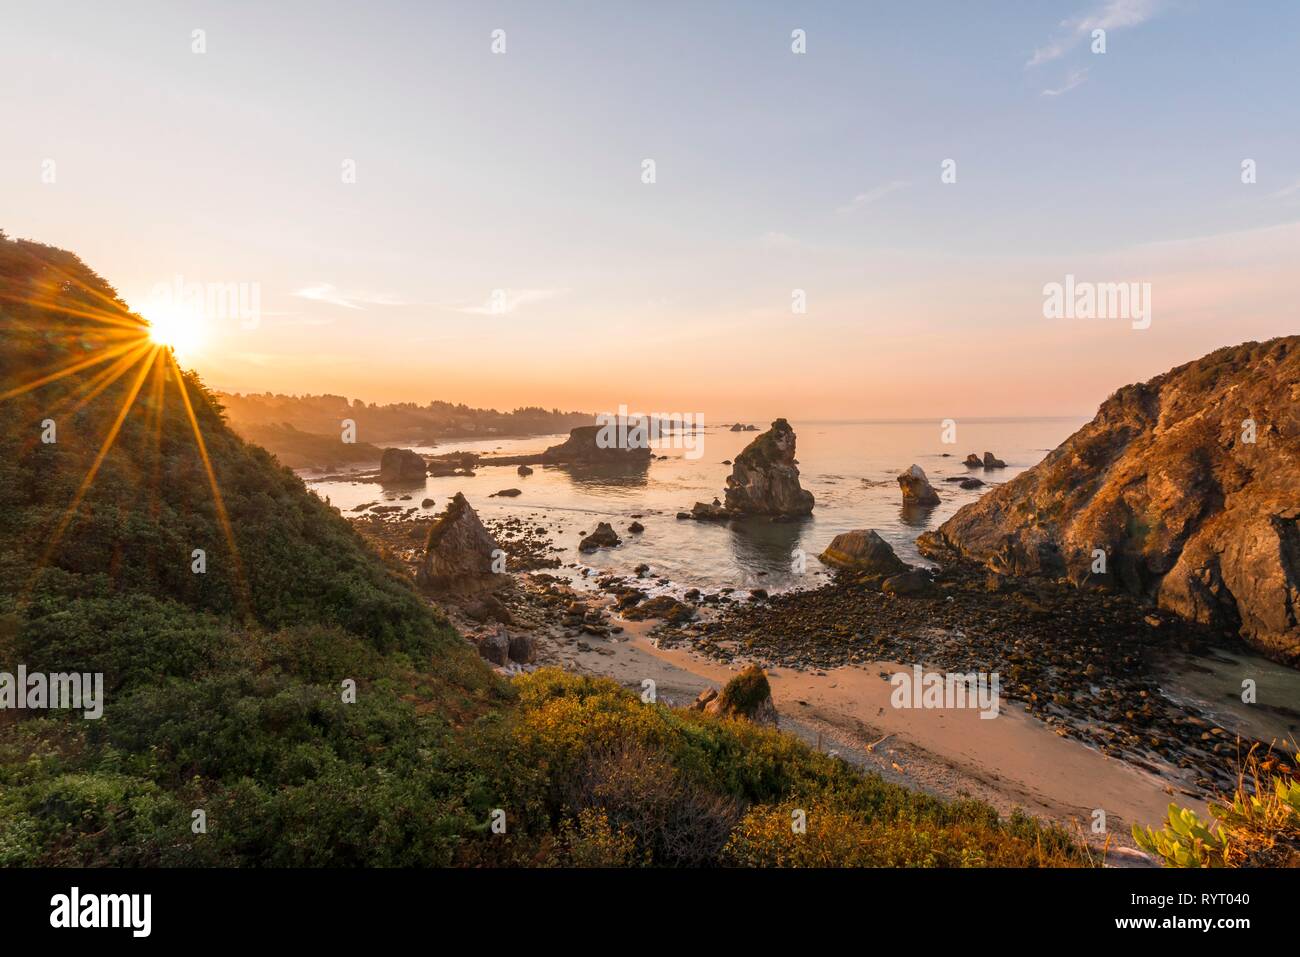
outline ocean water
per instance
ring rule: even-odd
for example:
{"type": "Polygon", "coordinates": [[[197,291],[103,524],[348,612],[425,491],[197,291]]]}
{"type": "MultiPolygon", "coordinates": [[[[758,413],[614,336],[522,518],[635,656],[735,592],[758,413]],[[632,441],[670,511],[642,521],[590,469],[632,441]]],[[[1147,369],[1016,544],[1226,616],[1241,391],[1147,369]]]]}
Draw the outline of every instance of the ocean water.
{"type": "MultiPolygon", "coordinates": [[[[816,496],[813,516],[801,521],[774,523],[759,519],[728,524],[677,520],[676,513],[721,496],[731,467],[721,463],[735,457],[758,433],[734,433],[718,425],[705,428],[699,458],[688,458],[685,449],[666,447],[656,451],[669,457],[634,470],[534,466],[534,474],[521,478],[514,466],[480,467],[475,477],[427,477],[423,485],[392,487],[343,480],[311,481],[321,473],[299,471],[316,493],[348,513],[363,502],[417,506],[426,496],[436,500],[423,514],[436,515],[456,492],[463,492],[483,518],[518,516],[547,529],[565,566],[553,572],[580,584],[606,572],[631,576],[639,563],[650,565],[650,577],[639,584],[648,592],[681,594],[689,588],[781,591],[815,587],[830,577],[816,557],[840,531],[873,527],[905,561],[926,564],[915,547],[916,536],[941,524],[962,506],[1031,467],[1086,422],[1083,418],[960,420],[955,445],[945,445],[938,421],[794,422],[801,484],[816,496]],[[914,463],[923,467],[942,500],[936,508],[917,511],[903,508],[896,476],[914,463]],[[609,521],[624,540],[621,546],[583,556],[577,543],[601,521],[609,521]],[[986,449],[1008,463],[1004,470],[967,470],[962,462],[969,451],[981,456],[986,449]],[[964,491],[943,478],[970,474],[985,480],[986,488],[964,491]],[[518,498],[492,498],[491,493],[511,487],[523,490],[518,498]],[[637,536],[625,530],[635,515],[646,530],[637,536]]],[[[1265,740],[1296,740],[1300,672],[1273,664],[1236,645],[1205,657],[1169,654],[1156,662],[1156,674],[1167,694],[1265,740]],[[1263,708],[1240,704],[1241,676],[1258,679],[1263,708]]],[[[451,442],[438,448],[416,447],[420,452],[538,453],[567,437],[556,435],[522,439],[451,442]]]]}
{"type": "MultiPolygon", "coordinates": [[[[547,528],[562,551],[556,557],[602,573],[632,574],[638,564],[649,564],[652,578],[666,577],[672,584],[656,589],[679,593],[688,588],[765,588],[770,592],[817,586],[828,575],[816,557],[839,532],[873,527],[905,561],[922,562],[914,540],[989,489],[962,490],[944,477],[973,475],[992,485],[1005,482],[1034,465],[1087,420],[1080,418],[958,420],[955,445],[944,444],[940,421],[793,422],[802,484],[817,500],[811,518],[777,524],[758,519],[728,524],[677,520],[676,513],[723,496],[730,461],[759,433],[734,433],[722,426],[707,426],[698,440],[698,458],[668,444],[655,451],[669,457],[640,468],[535,467],[534,474],[521,478],[514,467],[481,467],[475,477],[427,477],[423,486],[386,488],[372,483],[311,480],[320,473],[300,472],[314,491],[347,513],[362,503],[418,505],[425,496],[436,500],[429,513],[438,513],[459,490],[483,517],[520,516],[547,528]],[[896,476],[913,464],[922,466],[943,500],[934,509],[904,510],[896,476]],[[624,539],[621,547],[580,556],[577,542],[600,521],[609,521],[624,539]],[[987,449],[1008,463],[1004,470],[967,470],[962,462],[969,451],[981,456],[987,449]],[[518,498],[491,498],[492,492],[513,487],[523,490],[518,498]],[[625,531],[635,514],[646,530],[637,536],[625,531]]],[[[565,436],[453,443],[421,452],[445,453],[459,450],[513,455],[540,452],[565,436]]]]}

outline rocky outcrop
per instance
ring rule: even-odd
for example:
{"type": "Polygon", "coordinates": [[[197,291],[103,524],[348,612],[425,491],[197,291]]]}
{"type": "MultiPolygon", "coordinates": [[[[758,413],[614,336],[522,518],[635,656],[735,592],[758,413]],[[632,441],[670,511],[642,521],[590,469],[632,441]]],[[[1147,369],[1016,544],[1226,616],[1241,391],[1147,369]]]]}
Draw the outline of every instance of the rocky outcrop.
{"type": "Polygon", "coordinates": [[[696,608],[669,595],[661,595],[636,604],[624,611],[624,617],[637,621],[655,618],[664,620],[672,624],[682,624],[692,619],[696,613],[696,608]]]}
{"type": "Polygon", "coordinates": [[[811,513],[814,505],[813,494],[801,488],[795,456],[796,436],[786,419],[780,418],[773,422],[771,428],[753,441],[735,458],[731,475],[727,477],[724,509],[732,515],[763,515],[787,517],[805,516],[811,513]]]}
{"type": "Polygon", "coordinates": [[[874,575],[888,576],[905,572],[908,567],[895,553],[890,545],[872,529],[862,529],[839,534],[819,557],[822,562],[835,568],[874,575]]]}
{"type": "Polygon", "coordinates": [[[938,494],[929,481],[924,471],[919,465],[913,464],[908,470],[900,474],[897,480],[902,491],[903,505],[908,506],[923,506],[927,507],[938,505],[940,501],[938,494]]]}
{"type": "Polygon", "coordinates": [[[423,482],[427,471],[427,466],[424,458],[412,450],[399,448],[387,448],[383,450],[380,464],[379,481],[384,484],[410,484],[423,482]]]}
{"type": "Polygon", "coordinates": [[[974,453],[969,453],[964,461],[964,465],[968,468],[981,468],[983,464],[981,459],[974,453]]]}
{"type": "Polygon", "coordinates": [[[756,665],[751,665],[726,684],[720,692],[712,688],[707,689],[698,696],[693,706],[697,710],[723,717],[740,718],[775,728],[779,726],[779,717],[773,702],[769,681],[763,669],[756,665]]]}
{"type": "Polygon", "coordinates": [[[472,477],[480,457],[475,453],[469,452],[454,452],[436,455],[432,457],[428,464],[429,473],[435,477],[463,476],[472,477]]]}
{"type": "Polygon", "coordinates": [[[437,592],[468,593],[489,589],[505,582],[509,576],[494,574],[494,553],[498,546],[462,493],[456,493],[446,509],[433,523],[426,541],[425,553],[417,573],[417,581],[423,587],[437,592]]]}
{"type": "Polygon", "coordinates": [[[621,544],[621,540],[616,532],[608,522],[600,522],[594,531],[581,540],[579,546],[579,551],[586,553],[593,552],[603,547],[615,547],[621,544]]]}
{"type": "Polygon", "coordinates": [[[548,448],[542,455],[540,461],[546,464],[591,464],[614,463],[641,464],[649,461],[653,455],[649,447],[641,447],[640,441],[635,435],[635,429],[625,431],[624,439],[620,439],[616,422],[608,425],[583,426],[572,429],[568,439],[563,443],[548,448]]]}
{"type": "Polygon", "coordinates": [[[983,468],[988,469],[1000,469],[1006,467],[1006,462],[996,457],[990,451],[985,451],[982,462],[983,468]]]}
{"type": "Polygon", "coordinates": [[[1254,649],[1278,661],[1300,664],[1300,335],[1222,349],[1143,383],[1122,388],[1102,405],[1096,417],[1030,470],[962,509],[938,530],[917,543],[932,556],[954,549],[1002,574],[1064,576],[1081,586],[1125,589],[1181,616],[1240,634],[1254,649]]]}

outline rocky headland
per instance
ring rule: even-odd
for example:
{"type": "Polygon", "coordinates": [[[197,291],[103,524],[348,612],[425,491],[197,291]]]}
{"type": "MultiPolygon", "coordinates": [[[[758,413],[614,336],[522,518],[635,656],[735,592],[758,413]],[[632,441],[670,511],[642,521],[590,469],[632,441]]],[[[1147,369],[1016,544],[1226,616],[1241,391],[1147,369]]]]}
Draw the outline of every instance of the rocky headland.
{"type": "Polygon", "coordinates": [[[1079,587],[1125,593],[1160,609],[1239,638],[1261,654],[1294,667],[1300,659],[1300,336],[1224,348],[1145,382],[1121,388],[1102,405],[1096,417],[1034,467],[967,506],[917,544],[936,560],[955,553],[1001,574],[1067,580],[1079,587]]]}

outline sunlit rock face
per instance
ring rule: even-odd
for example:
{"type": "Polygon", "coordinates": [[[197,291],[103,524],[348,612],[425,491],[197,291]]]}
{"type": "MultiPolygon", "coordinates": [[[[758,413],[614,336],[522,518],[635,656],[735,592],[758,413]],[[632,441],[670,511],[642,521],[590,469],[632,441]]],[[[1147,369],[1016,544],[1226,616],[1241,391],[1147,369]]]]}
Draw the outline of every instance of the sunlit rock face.
{"type": "Polygon", "coordinates": [[[933,555],[950,548],[1008,574],[1064,576],[1080,585],[1125,589],[1187,618],[1237,632],[1256,650],[1278,661],[1300,666],[1300,371],[1300,335],[1222,349],[1141,384],[1123,387],[1102,405],[1096,417],[1032,469],[967,506],[917,544],[933,555]]]}
{"type": "Polygon", "coordinates": [[[462,494],[458,492],[430,529],[423,560],[416,576],[420,586],[435,592],[478,592],[505,583],[507,576],[497,573],[494,563],[499,546],[462,494]]]}
{"type": "Polygon", "coordinates": [[[423,457],[410,449],[394,448],[387,448],[383,450],[380,466],[379,481],[385,484],[409,484],[423,482],[427,471],[427,465],[423,457]]]}
{"type": "Polygon", "coordinates": [[[734,460],[732,474],[727,478],[724,507],[729,513],[795,517],[809,514],[813,511],[814,499],[812,493],[802,488],[799,481],[799,472],[795,459],[796,435],[784,417],[773,421],[771,428],[751,442],[734,460]]]}

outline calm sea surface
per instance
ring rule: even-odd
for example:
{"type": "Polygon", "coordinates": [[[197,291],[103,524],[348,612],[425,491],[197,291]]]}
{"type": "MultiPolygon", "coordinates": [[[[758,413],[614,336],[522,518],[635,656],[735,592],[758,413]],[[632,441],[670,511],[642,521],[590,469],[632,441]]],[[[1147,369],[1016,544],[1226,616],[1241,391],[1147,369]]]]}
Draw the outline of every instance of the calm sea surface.
{"type": "MultiPolygon", "coordinates": [[[[402,495],[412,495],[411,506],[430,496],[436,502],[428,512],[438,512],[460,490],[484,518],[508,514],[537,520],[565,550],[559,557],[600,571],[630,574],[638,564],[650,564],[652,576],[672,580],[667,590],[766,587],[770,592],[816,586],[827,574],[815,558],[840,531],[874,527],[906,561],[921,562],[914,543],[919,533],[937,526],[987,489],[963,490],[943,478],[972,474],[990,483],[1005,482],[1038,462],[1086,419],[965,419],[958,423],[956,445],[944,445],[939,421],[794,422],[801,483],[816,496],[814,514],[806,520],[781,524],[759,520],[730,525],[676,520],[676,512],[722,497],[730,467],[722,463],[735,457],[758,433],[734,433],[721,426],[705,427],[699,457],[689,458],[686,449],[667,446],[656,451],[669,457],[637,470],[536,467],[533,475],[519,477],[513,467],[482,467],[475,477],[427,478],[424,487],[384,488],[372,483],[316,482],[310,487],[344,511],[367,502],[396,503],[402,495]],[[914,463],[923,467],[943,501],[932,510],[904,511],[896,476],[914,463]],[[583,533],[593,530],[598,521],[609,521],[625,540],[622,547],[580,557],[576,547],[583,533]],[[969,471],[961,464],[967,453],[988,450],[1008,463],[1006,469],[969,471]],[[491,493],[514,486],[523,492],[518,498],[490,498],[491,493]],[[640,536],[625,533],[634,514],[646,528],[640,536]],[[805,554],[805,572],[798,572],[798,552],[805,554]]],[[[421,452],[469,451],[506,454],[538,453],[561,440],[563,435],[522,439],[455,442],[421,452]]]]}

